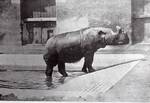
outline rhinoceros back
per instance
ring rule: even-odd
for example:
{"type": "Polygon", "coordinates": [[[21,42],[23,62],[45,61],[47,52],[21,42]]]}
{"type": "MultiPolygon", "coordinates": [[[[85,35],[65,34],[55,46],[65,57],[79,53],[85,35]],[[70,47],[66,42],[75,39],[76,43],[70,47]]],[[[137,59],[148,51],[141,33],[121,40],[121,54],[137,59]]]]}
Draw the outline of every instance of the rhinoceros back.
{"type": "Polygon", "coordinates": [[[81,49],[82,49],[80,45],[81,42],[80,41],[81,38],[80,35],[81,32],[79,31],[75,31],[77,32],[71,32],[58,35],[55,36],[49,39],[46,44],[46,47],[49,52],[50,55],[58,54],[59,58],[59,60],[67,62],[75,62],[79,60],[83,57],[83,54],[81,49]]]}
{"type": "Polygon", "coordinates": [[[46,44],[46,48],[48,49],[50,55],[58,55],[59,60],[63,61],[68,62],[70,63],[79,61],[87,52],[92,53],[93,53],[98,49],[101,47],[104,47],[102,43],[99,42],[99,38],[98,31],[100,29],[96,29],[93,28],[89,29],[85,29],[77,31],[70,32],[57,35],[49,39],[46,44]]]}

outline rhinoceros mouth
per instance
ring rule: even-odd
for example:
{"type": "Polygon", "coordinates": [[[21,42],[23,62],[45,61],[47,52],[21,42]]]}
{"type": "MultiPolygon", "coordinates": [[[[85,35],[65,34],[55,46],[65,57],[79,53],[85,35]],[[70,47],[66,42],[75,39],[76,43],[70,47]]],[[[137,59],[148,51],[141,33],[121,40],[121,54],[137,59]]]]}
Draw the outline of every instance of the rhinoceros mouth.
{"type": "Polygon", "coordinates": [[[112,35],[104,38],[104,41],[106,45],[125,45],[129,43],[129,36],[128,38],[127,34],[121,34],[123,35],[122,39],[121,36],[117,35],[112,35]]]}
{"type": "Polygon", "coordinates": [[[116,41],[118,39],[118,35],[106,35],[104,38],[103,42],[107,45],[112,45],[114,41],[116,41]]]}

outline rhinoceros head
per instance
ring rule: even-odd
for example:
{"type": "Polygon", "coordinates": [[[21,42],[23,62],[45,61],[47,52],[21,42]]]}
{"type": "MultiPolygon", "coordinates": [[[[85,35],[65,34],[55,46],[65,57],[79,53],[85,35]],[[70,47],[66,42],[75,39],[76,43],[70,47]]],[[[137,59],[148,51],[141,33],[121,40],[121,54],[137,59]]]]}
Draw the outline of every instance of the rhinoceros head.
{"type": "Polygon", "coordinates": [[[130,43],[129,42],[129,38],[127,34],[121,27],[117,26],[116,25],[117,32],[113,32],[112,30],[112,33],[107,33],[105,37],[106,46],[107,45],[122,45],[130,43]]]}

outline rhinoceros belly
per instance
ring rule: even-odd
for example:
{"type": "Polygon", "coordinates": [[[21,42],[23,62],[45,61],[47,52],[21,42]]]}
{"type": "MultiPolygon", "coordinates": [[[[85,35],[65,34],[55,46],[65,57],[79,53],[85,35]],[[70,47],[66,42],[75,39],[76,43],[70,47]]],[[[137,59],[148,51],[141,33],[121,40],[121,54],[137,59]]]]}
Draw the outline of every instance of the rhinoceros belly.
{"type": "Polygon", "coordinates": [[[73,47],[67,47],[62,49],[59,54],[59,60],[63,61],[67,63],[71,63],[79,61],[83,56],[82,50],[81,47],[75,46],[73,47]]]}

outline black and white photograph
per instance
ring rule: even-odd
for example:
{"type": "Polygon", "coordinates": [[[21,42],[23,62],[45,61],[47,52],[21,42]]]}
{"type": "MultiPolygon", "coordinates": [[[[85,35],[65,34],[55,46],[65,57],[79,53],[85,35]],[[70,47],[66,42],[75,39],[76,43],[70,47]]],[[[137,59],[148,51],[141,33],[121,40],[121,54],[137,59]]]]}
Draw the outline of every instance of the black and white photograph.
{"type": "Polygon", "coordinates": [[[0,0],[0,102],[17,101],[64,102],[150,102],[150,25],[150,0],[0,0]]]}

